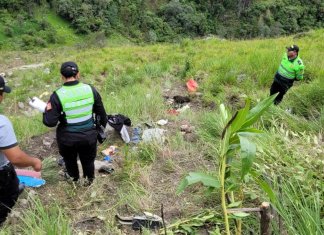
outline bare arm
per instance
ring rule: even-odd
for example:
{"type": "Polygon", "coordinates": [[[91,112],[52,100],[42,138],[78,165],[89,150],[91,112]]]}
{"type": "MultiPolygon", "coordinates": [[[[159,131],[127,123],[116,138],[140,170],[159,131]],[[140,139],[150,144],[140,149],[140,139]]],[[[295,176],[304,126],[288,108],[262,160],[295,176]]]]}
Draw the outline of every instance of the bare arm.
{"type": "Polygon", "coordinates": [[[42,167],[42,164],[40,160],[34,157],[32,157],[27,154],[18,147],[20,146],[14,146],[14,147],[6,149],[1,150],[5,155],[10,162],[14,165],[20,167],[27,167],[31,166],[36,171],[40,171],[42,167]]]}

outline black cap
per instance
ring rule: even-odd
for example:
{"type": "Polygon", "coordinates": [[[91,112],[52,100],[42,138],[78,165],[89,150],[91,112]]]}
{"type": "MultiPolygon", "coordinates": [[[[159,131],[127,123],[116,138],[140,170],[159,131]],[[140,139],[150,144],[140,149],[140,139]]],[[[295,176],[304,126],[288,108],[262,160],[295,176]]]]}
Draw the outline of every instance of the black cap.
{"type": "Polygon", "coordinates": [[[61,69],[60,71],[63,76],[67,78],[75,76],[79,71],[78,72],[78,68],[77,64],[71,61],[67,61],[69,62],[65,62],[61,65],[61,69]]]}
{"type": "Polygon", "coordinates": [[[11,92],[11,88],[5,85],[6,82],[5,81],[3,77],[1,75],[0,77],[0,92],[10,93],[11,92]]]}
{"type": "Polygon", "coordinates": [[[296,51],[298,54],[299,50],[299,47],[296,45],[290,45],[292,46],[288,46],[287,49],[289,51],[296,51]]]}

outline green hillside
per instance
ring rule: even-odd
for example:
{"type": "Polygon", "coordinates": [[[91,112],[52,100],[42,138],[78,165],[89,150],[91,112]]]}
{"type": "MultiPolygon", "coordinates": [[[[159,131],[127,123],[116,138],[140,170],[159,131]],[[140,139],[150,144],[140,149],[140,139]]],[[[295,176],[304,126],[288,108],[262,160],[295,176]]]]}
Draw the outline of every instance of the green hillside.
{"type": "Polygon", "coordinates": [[[211,35],[229,39],[244,39],[277,37],[285,35],[289,35],[323,27],[324,17],[324,2],[317,0],[312,1],[296,0],[269,0],[265,1],[253,0],[202,1],[196,0],[164,0],[160,1],[136,0],[127,0],[123,1],[117,0],[58,0],[36,1],[6,0],[0,2],[0,47],[8,49],[19,48],[24,50],[55,45],[62,45],[74,43],[79,43],[84,40],[84,35],[101,34],[108,37],[119,35],[138,43],[147,42],[151,43],[160,42],[178,42],[183,38],[205,37],[211,35]]]}
{"type": "MultiPolygon", "coordinates": [[[[7,95],[1,109],[12,121],[22,148],[46,161],[43,173],[48,182],[45,187],[36,189],[36,197],[28,188],[14,209],[16,215],[8,220],[0,234],[83,234],[88,232],[95,234],[132,234],[126,227],[120,228],[114,218],[116,214],[137,214],[145,210],[159,215],[162,202],[169,234],[201,234],[204,230],[214,234],[225,234],[220,199],[220,191],[197,185],[187,188],[181,195],[175,194],[180,182],[189,172],[204,172],[214,176],[218,174],[221,137],[223,126],[219,105],[223,103],[233,113],[243,107],[247,97],[251,98],[253,107],[268,96],[271,83],[287,45],[298,44],[301,49],[300,54],[306,67],[304,81],[295,83],[279,106],[271,106],[254,126],[265,132],[256,139],[257,145],[256,158],[252,167],[252,174],[248,174],[240,188],[231,188],[237,203],[236,207],[259,207],[262,201],[270,201],[282,217],[284,230],[288,234],[323,234],[323,194],[323,173],[324,75],[324,31],[323,29],[274,39],[226,40],[213,37],[201,40],[184,39],[178,43],[146,45],[132,45],[128,43],[101,48],[76,46],[54,47],[38,52],[21,52],[21,60],[26,63],[45,63],[45,67],[23,70],[14,70],[7,78],[14,91],[7,95]],[[113,144],[118,144],[120,161],[113,174],[105,176],[99,175],[92,186],[86,188],[79,185],[72,185],[58,179],[58,167],[49,167],[52,158],[59,158],[55,147],[48,149],[42,143],[52,132],[41,123],[41,114],[28,111],[27,98],[43,94],[42,99],[47,100],[49,96],[61,83],[59,72],[60,63],[68,60],[76,61],[79,65],[82,80],[95,86],[101,94],[107,113],[121,113],[131,118],[134,127],[139,126],[145,128],[144,122],[154,125],[159,119],[166,119],[170,122],[161,128],[166,129],[166,142],[162,144],[152,143],[141,143],[134,146],[110,139],[100,146],[98,152],[113,144]],[[176,116],[166,112],[173,107],[166,102],[165,96],[188,95],[185,84],[191,77],[199,83],[198,94],[191,96],[190,108],[176,116]],[[184,133],[180,131],[182,125],[194,126],[192,133],[184,133]],[[24,108],[18,108],[18,102],[23,102],[24,108]],[[22,203],[21,199],[27,199],[28,203],[22,203]],[[281,198],[274,197],[271,193],[281,198]]],[[[243,223],[242,234],[259,234],[259,218],[252,213],[246,217],[239,217],[243,223]]],[[[47,19],[60,36],[71,32],[70,28],[53,14],[49,14],[47,19]]],[[[16,62],[17,52],[7,52],[2,63],[4,72],[8,72],[16,62]]],[[[236,157],[232,161],[234,173],[238,171],[241,162],[236,157]]],[[[277,219],[272,219],[273,234],[279,234],[277,219]]],[[[235,226],[238,217],[231,217],[230,225],[233,235],[235,226]]],[[[66,41],[72,44],[73,38],[66,41]]]]}

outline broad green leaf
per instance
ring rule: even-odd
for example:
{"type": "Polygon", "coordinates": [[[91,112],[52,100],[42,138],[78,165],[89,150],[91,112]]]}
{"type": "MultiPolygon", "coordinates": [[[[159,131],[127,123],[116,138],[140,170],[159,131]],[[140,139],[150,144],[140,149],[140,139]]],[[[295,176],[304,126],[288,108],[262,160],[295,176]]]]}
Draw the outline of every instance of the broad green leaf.
{"type": "Polygon", "coordinates": [[[260,134],[264,133],[264,131],[256,129],[257,128],[242,128],[237,132],[251,133],[260,134]]]}
{"type": "Polygon", "coordinates": [[[238,202],[234,202],[228,205],[227,207],[230,208],[239,207],[242,203],[242,201],[236,201],[238,202]]]}
{"type": "Polygon", "coordinates": [[[221,187],[219,182],[218,179],[210,175],[204,173],[194,172],[190,172],[188,176],[184,177],[186,178],[182,180],[177,190],[177,192],[178,194],[184,191],[185,188],[190,185],[201,182],[204,186],[210,187],[217,188],[221,187]]]}
{"type": "Polygon", "coordinates": [[[275,202],[276,200],[276,196],[271,187],[267,182],[262,179],[261,178],[256,172],[252,171],[250,173],[253,177],[256,182],[267,195],[271,202],[275,202]]]}
{"type": "Polygon", "coordinates": [[[249,172],[252,166],[256,153],[256,145],[247,138],[245,137],[243,133],[239,133],[238,135],[240,140],[241,148],[241,160],[242,164],[241,173],[241,178],[243,179],[245,175],[249,172]]]}
{"type": "Polygon", "coordinates": [[[190,235],[193,231],[193,229],[189,226],[185,225],[181,225],[181,229],[183,229],[185,231],[190,233],[190,235]]]}
{"type": "Polygon", "coordinates": [[[177,189],[176,193],[179,194],[183,192],[188,185],[188,181],[185,177],[184,179],[182,179],[177,189]]]}
{"type": "Polygon", "coordinates": [[[253,108],[251,109],[247,115],[246,120],[246,121],[242,126],[242,128],[246,128],[250,126],[256,122],[263,113],[264,111],[268,109],[268,107],[272,104],[274,99],[275,99],[276,95],[271,95],[273,96],[268,97],[260,102],[253,108]]]}
{"type": "Polygon", "coordinates": [[[232,133],[234,133],[241,128],[244,123],[245,123],[247,114],[248,114],[250,107],[251,100],[247,98],[245,106],[243,109],[239,110],[234,120],[233,120],[231,125],[232,129],[231,128],[232,133]]]}
{"type": "Polygon", "coordinates": [[[244,212],[237,212],[239,213],[234,213],[232,214],[236,217],[243,218],[249,216],[249,214],[244,212]]]}
{"type": "Polygon", "coordinates": [[[231,129],[230,125],[225,131],[225,133],[223,139],[221,139],[221,148],[220,152],[221,156],[225,156],[228,150],[229,145],[229,141],[231,129]]]}

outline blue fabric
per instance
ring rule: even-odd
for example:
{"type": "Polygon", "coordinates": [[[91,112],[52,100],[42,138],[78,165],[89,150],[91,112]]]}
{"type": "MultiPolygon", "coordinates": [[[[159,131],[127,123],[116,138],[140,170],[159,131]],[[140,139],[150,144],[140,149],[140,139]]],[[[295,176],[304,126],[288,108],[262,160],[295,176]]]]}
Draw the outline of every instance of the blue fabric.
{"type": "Polygon", "coordinates": [[[130,142],[136,144],[138,144],[139,143],[141,138],[140,136],[141,132],[141,128],[140,127],[137,127],[133,128],[133,134],[130,142]]]}
{"type": "Polygon", "coordinates": [[[106,161],[110,162],[111,163],[112,162],[112,158],[108,155],[106,155],[103,160],[106,161]]]}
{"type": "Polygon", "coordinates": [[[20,183],[23,184],[28,187],[39,187],[45,184],[46,182],[45,180],[41,179],[28,176],[19,176],[21,175],[17,176],[19,180],[20,183]]]}
{"type": "MultiPolygon", "coordinates": [[[[17,140],[11,123],[9,119],[6,117],[2,115],[0,115],[0,150],[2,149],[6,149],[14,146],[17,144],[17,140]]],[[[0,151],[0,167],[5,165],[9,162],[8,161],[5,155],[0,151]]]]}

